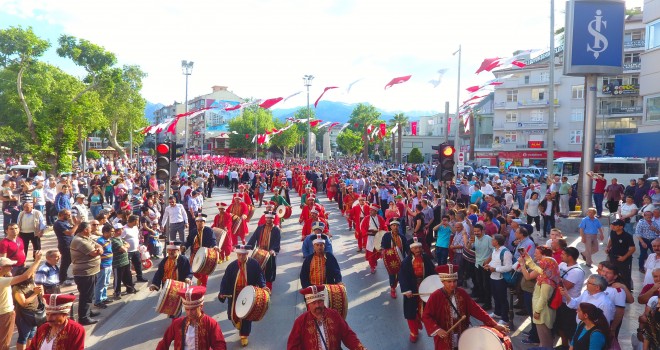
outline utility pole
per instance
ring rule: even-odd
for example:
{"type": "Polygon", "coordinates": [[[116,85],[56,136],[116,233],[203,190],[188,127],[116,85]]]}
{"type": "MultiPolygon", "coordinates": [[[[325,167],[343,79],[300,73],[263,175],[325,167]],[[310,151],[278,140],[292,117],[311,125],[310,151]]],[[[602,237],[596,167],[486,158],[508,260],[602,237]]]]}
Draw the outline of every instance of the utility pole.
{"type": "MultiPolygon", "coordinates": [[[[554,0],[550,0],[550,44],[549,67],[548,113],[547,146],[546,144],[547,152],[547,158],[546,162],[547,172],[546,177],[549,178],[549,174],[553,174],[554,148],[554,125],[555,121],[554,90],[555,60],[555,51],[554,6],[554,0]]],[[[587,204],[583,204],[584,207],[587,204]]]]}

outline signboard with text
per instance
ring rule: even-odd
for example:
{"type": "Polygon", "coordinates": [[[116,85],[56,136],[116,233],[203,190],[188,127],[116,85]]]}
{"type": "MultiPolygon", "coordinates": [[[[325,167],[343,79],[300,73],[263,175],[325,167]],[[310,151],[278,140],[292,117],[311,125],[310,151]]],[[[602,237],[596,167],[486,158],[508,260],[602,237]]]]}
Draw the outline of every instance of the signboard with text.
{"type": "Polygon", "coordinates": [[[543,148],[544,144],[544,141],[528,141],[528,147],[531,148],[543,148]]]}
{"type": "Polygon", "coordinates": [[[564,75],[581,76],[592,74],[603,75],[614,75],[623,73],[623,41],[625,14],[625,2],[617,0],[570,0],[566,6],[566,27],[564,58],[564,75]]]}

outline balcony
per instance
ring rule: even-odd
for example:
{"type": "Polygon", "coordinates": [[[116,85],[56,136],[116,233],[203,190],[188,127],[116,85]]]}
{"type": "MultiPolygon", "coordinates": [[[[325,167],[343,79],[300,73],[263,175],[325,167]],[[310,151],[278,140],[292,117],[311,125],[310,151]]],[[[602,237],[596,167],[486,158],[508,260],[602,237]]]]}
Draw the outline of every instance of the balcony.
{"type": "Polygon", "coordinates": [[[632,41],[628,41],[624,42],[624,47],[625,49],[638,48],[644,48],[645,46],[645,40],[630,40],[632,41]]]}
{"type": "MultiPolygon", "coordinates": [[[[509,123],[501,122],[498,123],[494,123],[493,130],[500,130],[498,131],[507,130],[548,130],[548,122],[511,122],[509,123]]],[[[555,121],[554,125],[554,129],[559,129],[559,123],[555,121]]]]}
{"type": "Polygon", "coordinates": [[[638,128],[613,128],[611,129],[607,129],[606,132],[607,135],[611,135],[624,134],[634,134],[638,132],[638,128]]]}
{"type": "Polygon", "coordinates": [[[624,63],[623,66],[623,70],[626,71],[637,71],[641,70],[641,62],[632,62],[628,63],[624,63]]]}
{"type": "MultiPolygon", "coordinates": [[[[493,142],[492,147],[493,150],[504,151],[527,150],[548,150],[544,141],[531,141],[525,142],[519,141],[517,142],[503,143],[499,143],[493,142]]],[[[556,150],[557,147],[557,143],[553,141],[553,145],[556,150]]]]}
{"type": "Polygon", "coordinates": [[[612,107],[608,110],[607,108],[603,108],[599,109],[599,115],[610,115],[619,117],[631,115],[638,115],[643,113],[643,106],[625,106],[623,107],[612,107]]]}
{"type": "MultiPolygon", "coordinates": [[[[498,102],[494,104],[494,109],[498,110],[499,109],[514,109],[537,108],[543,108],[548,107],[549,103],[548,100],[535,100],[529,99],[531,100],[519,100],[516,102],[498,102]]],[[[555,99],[554,102],[555,108],[560,106],[558,99],[555,99]]]]}

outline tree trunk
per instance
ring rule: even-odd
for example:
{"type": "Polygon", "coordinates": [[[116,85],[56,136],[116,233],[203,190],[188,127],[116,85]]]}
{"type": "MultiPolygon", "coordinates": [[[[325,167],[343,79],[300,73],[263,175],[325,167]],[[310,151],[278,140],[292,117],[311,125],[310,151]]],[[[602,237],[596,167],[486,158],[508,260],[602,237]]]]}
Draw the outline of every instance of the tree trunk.
{"type": "Polygon", "coordinates": [[[364,140],[363,157],[363,161],[366,162],[368,161],[369,140],[369,133],[367,129],[365,128],[364,140]]]}
{"type": "Polygon", "coordinates": [[[118,152],[120,157],[125,159],[126,157],[126,153],[124,149],[119,145],[116,139],[118,124],[117,126],[117,122],[113,122],[111,128],[106,128],[106,133],[107,131],[108,137],[109,145],[118,152]]]}
{"type": "Polygon", "coordinates": [[[470,114],[469,118],[470,132],[470,137],[469,142],[470,140],[470,147],[469,152],[470,158],[469,156],[470,161],[474,162],[475,158],[474,148],[475,144],[475,137],[476,133],[475,126],[474,118],[475,118],[474,114],[470,114]]]}
{"type": "Polygon", "coordinates": [[[18,96],[21,103],[26,114],[26,118],[28,130],[30,134],[31,139],[37,146],[41,146],[41,143],[36,134],[33,116],[30,110],[22,90],[22,79],[24,72],[27,67],[25,64],[19,70],[16,83],[17,87],[18,96]]]}
{"type": "Polygon", "coordinates": [[[403,125],[399,125],[398,132],[398,153],[397,155],[399,164],[402,164],[402,131],[403,125]]]}

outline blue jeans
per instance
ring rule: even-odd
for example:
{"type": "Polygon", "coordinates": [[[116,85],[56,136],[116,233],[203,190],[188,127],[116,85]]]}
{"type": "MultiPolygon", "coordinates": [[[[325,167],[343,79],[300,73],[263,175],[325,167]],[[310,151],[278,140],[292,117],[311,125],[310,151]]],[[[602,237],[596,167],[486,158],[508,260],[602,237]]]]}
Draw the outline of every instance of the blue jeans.
{"type": "Polygon", "coordinates": [[[524,196],[522,195],[517,195],[517,198],[519,209],[522,210],[524,209],[524,196]]]}
{"type": "Polygon", "coordinates": [[[110,278],[112,274],[112,266],[107,267],[102,267],[96,277],[97,278],[95,287],[94,296],[94,304],[99,304],[106,300],[107,300],[107,288],[110,282],[110,278]]]}
{"type": "Polygon", "coordinates": [[[93,204],[90,209],[92,214],[92,217],[95,218],[99,215],[100,211],[103,209],[103,205],[99,204],[93,204]]]}
{"type": "Polygon", "coordinates": [[[448,248],[440,247],[436,246],[435,250],[436,260],[438,265],[446,265],[447,263],[448,256],[449,250],[448,248]]]}
{"type": "Polygon", "coordinates": [[[603,207],[604,194],[602,193],[593,193],[593,198],[595,206],[597,211],[597,215],[600,216],[602,215],[603,207]]]}
{"type": "MultiPolygon", "coordinates": [[[[532,302],[532,298],[533,294],[531,292],[523,291],[523,300],[525,308],[529,315],[533,315],[532,302]]],[[[529,333],[529,339],[538,342],[539,340],[538,334],[536,329],[536,325],[532,322],[531,323],[531,329],[529,333]]]]}
{"type": "Polygon", "coordinates": [[[506,282],[502,279],[496,280],[491,278],[490,282],[491,286],[491,293],[493,297],[494,301],[494,313],[502,318],[502,321],[509,322],[509,306],[507,296],[508,295],[506,282]]]}

